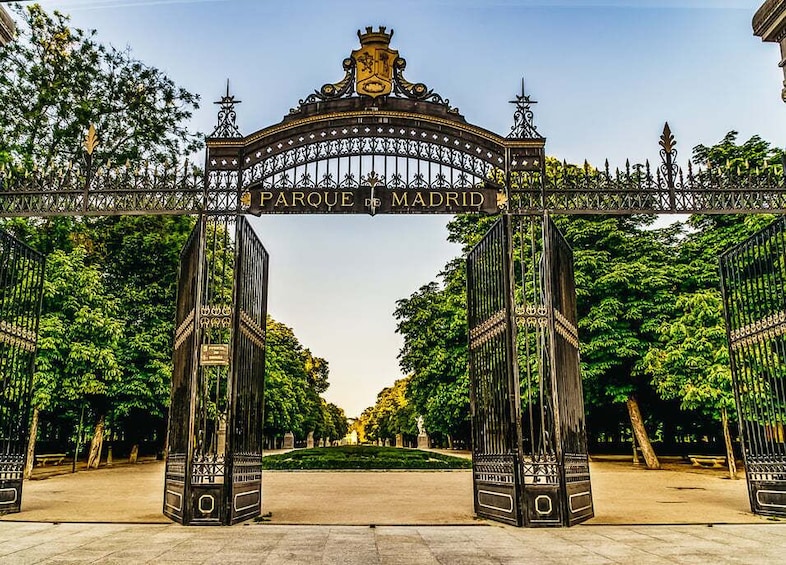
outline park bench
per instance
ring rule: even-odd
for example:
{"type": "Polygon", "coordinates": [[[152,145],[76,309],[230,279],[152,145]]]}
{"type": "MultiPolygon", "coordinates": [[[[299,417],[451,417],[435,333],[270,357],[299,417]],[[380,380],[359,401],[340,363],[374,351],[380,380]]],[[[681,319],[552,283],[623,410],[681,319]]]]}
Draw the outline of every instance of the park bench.
{"type": "Polygon", "coordinates": [[[700,455],[688,455],[688,457],[695,467],[703,467],[710,464],[713,468],[721,468],[726,466],[727,460],[726,456],[700,455]]]}
{"type": "Polygon", "coordinates": [[[64,453],[59,453],[57,454],[45,454],[35,455],[35,464],[37,465],[44,466],[48,463],[54,463],[54,465],[59,465],[68,455],[64,453]]]}

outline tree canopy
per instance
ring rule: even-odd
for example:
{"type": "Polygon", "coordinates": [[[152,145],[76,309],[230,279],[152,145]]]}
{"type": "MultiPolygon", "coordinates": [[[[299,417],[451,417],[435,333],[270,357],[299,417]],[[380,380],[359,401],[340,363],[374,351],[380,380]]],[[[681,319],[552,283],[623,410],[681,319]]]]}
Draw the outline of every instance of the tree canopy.
{"type": "Polygon", "coordinates": [[[0,107],[0,163],[11,163],[15,168],[28,169],[71,165],[78,168],[86,167],[83,143],[91,125],[95,128],[97,140],[92,159],[95,163],[179,160],[199,146],[198,137],[188,129],[187,123],[198,106],[199,96],[181,87],[161,71],[134,58],[129,48],[121,50],[99,42],[95,31],[87,31],[71,26],[68,17],[56,11],[50,14],[36,4],[16,8],[18,31],[16,39],[0,48],[0,97],[4,102],[0,107]]]}

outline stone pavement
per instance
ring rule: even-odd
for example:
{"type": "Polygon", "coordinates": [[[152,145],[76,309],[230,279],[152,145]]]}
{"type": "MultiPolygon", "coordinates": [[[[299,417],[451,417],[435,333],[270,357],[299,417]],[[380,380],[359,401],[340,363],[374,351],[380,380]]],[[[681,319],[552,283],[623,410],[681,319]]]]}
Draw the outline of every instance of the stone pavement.
{"type": "Polygon", "coordinates": [[[645,526],[579,526],[569,529],[529,530],[496,525],[450,526],[284,526],[265,524],[244,525],[224,528],[184,527],[173,524],[61,524],[5,521],[0,524],[0,564],[134,564],[139,563],[182,564],[351,565],[416,565],[567,564],[574,565],[620,563],[628,565],[673,563],[698,564],[781,564],[786,554],[786,524],[645,526]]]}

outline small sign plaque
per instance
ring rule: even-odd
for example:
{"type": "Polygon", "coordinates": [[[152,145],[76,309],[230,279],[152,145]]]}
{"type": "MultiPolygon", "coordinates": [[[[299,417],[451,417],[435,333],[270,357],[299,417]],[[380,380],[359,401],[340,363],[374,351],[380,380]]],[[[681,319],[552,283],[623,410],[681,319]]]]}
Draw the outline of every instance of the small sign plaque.
{"type": "Polygon", "coordinates": [[[229,345],[225,344],[203,344],[201,348],[201,366],[225,366],[229,365],[229,345]]]}
{"type": "Polygon", "coordinates": [[[372,190],[372,186],[362,186],[353,190],[333,189],[252,189],[250,193],[249,212],[256,215],[274,213],[279,214],[283,213],[306,214],[314,213],[395,214],[454,214],[470,212],[494,214],[499,212],[500,199],[504,194],[495,189],[481,187],[464,190],[427,189],[389,189],[383,186],[376,187],[372,190]]]}

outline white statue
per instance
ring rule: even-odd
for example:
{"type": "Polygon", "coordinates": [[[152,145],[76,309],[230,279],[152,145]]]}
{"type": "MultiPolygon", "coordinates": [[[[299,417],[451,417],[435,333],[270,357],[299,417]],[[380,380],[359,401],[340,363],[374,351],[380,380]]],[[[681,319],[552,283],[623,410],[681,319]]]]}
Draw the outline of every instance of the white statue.
{"type": "Polygon", "coordinates": [[[425,435],[426,433],[424,423],[424,419],[422,415],[417,417],[417,426],[419,435],[425,435]]]}

